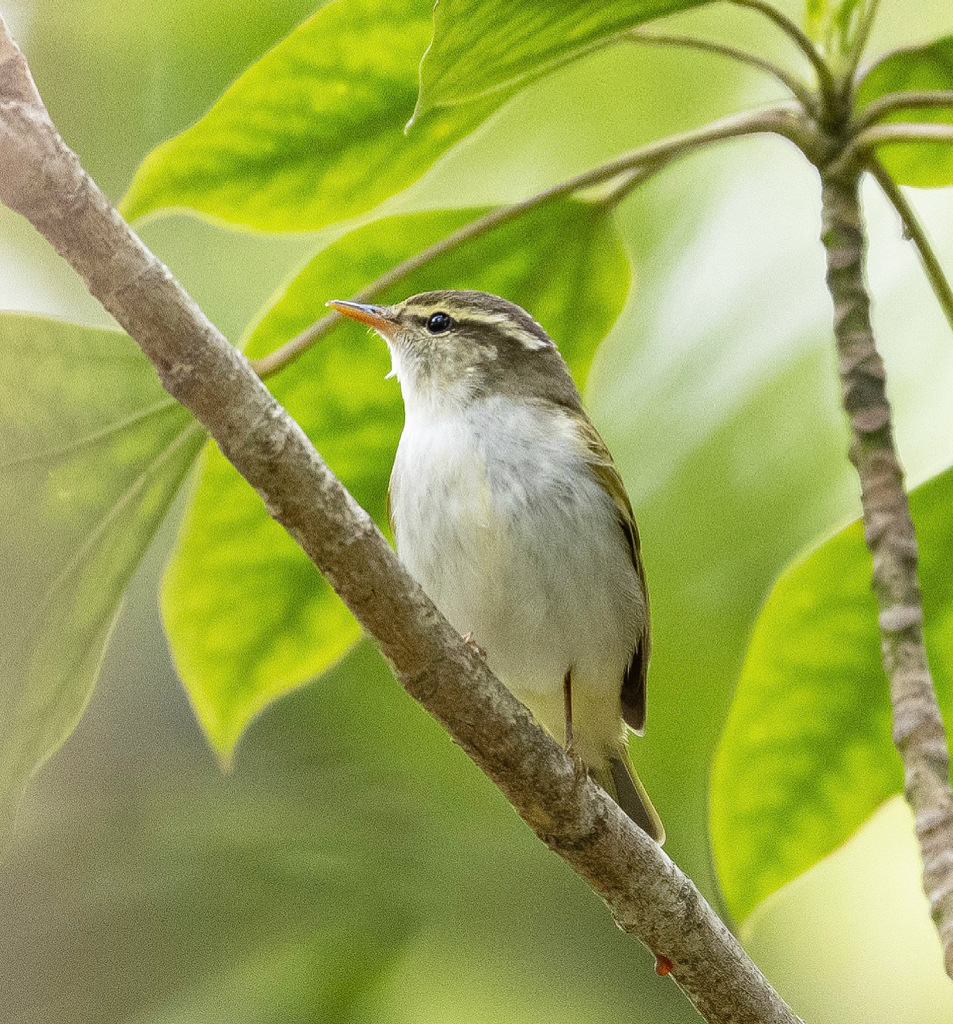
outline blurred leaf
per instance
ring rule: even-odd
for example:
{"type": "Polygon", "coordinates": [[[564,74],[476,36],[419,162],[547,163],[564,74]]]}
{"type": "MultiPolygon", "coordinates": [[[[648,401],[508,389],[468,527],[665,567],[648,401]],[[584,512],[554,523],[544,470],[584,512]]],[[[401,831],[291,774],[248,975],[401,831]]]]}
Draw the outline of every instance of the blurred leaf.
{"type": "MultiPolygon", "coordinates": [[[[871,67],[860,84],[856,94],[856,104],[858,111],[872,101],[888,94],[924,90],[953,90],[953,36],[947,36],[926,46],[897,51],[888,55],[871,67]]],[[[894,180],[901,184],[923,187],[947,186],[953,184],[953,145],[940,143],[904,143],[877,147],[877,153],[894,180]]],[[[884,122],[953,124],[953,105],[946,108],[908,108],[885,118],[884,122]]]]}
{"type": "MultiPolygon", "coordinates": [[[[358,1010],[403,953],[424,915],[424,880],[447,849],[439,850],[413,803],[396,799],[392,790],[413,791],[398,765],[369,807],[355,808],[349,801],[360,799],[363,764],[343,757],[348,744],[335,735],[319,746],[314,738],[330,727],[321,707],[292,706],[277,734],[272,728],[235,773],[222,775],[201,747],[194,724],[179,716],[181,689],[159,669],[145,694],[141,676],[117,680],[92,711],[93,725],[71,747],[48,768],[25,806],[22,833],[0,875],[0,970],[4,974],[3,1019],[62,1024],[100,1024],[106,1020],[145,1024],[262,1024],[267,1021],[358,1021],[372,1019],[358,1010]],[[123,691],[123,721],[101,730],[117,690],[123,691]]],[[[359,664],[380,690],[380,658],[370,651],[359,664]]],[[[125,641],[133,647],[141,641],[141,629],[126,629],[125,641]]],[[[352,685],[341,693],[361,701],[361,686],[352,685]]],[[[151,603],[142,586],[140,603],[151,603]]]]}
{"type": "MultiPolygon", "coordinates": [[[[175,661],[214,749],[226,760],[249,720],[274,698],[324,671],[345,653],[361,632],[347,610],[287,534],[268,517],[261,503],[217,450],[210,446],[163,588],[163,612],[175,661]]],[[[629,285],[629,264],[610,213],[603,207],[575,201],[553,203],[433,261],[384,295],[390,301],[429,288],[471,287],[501,293],[525,306],[550,329],[581,385],[596,347],[624,305],[629,285]]],[[[385,379],[389,361],[384,344],[350,321],[316,344],[305,357],[272,378],[273,392],[303,426],[336,473],[384,530],[386,489],[402,419],[398,384],[385,379]]],[[[444,236],[482,211],[426,212],[377,222],[350,234],[317,256],[297,277],[251,335],[248,349],[251,356],[263,355],[325,314],[325,300],[349,296],[394,264],[444,236]]]]}
{"type": "MultiPolygon", "coordinates": [[[[760,901],[845,842],[881,803],[902,789],[902,768],[891,739],[891,712],[887,682],[881,664],[876,605],[870,587],[870,560],[858,521],[784,572],[773,589],[756,624],[729,718],[716,757],[712,781],[711,823],[714,854],[726,901],[735,918],[744,919],[760,901]]],[[[921,550],[920,576],[924,592],[927,642],[942,709],[949,721],[953,711],[953,579],[948,569],[953,542],[953,469],[913,491],[911,499],[921,550]]]]}
{"type": "Polygon", "coordinates": [[[816,42],[822,42],[824,38],[824,27],[826,23],[829,8],[827,0],[806,0],[804,21],[807,33],[816,42]]]}
{"type": "Polygon", "coordinates": [[[464,117],[439,115],[408,138],[402,132],[415,103],[418,61],[429,39],[429,10],[418,0],[334,0],[302,24],[237,79],[200,121],[153,151],[138,169],[120,209],[131,220],[162,208],[188,207],[212,219],[266,231],[296,231],[312,229],[362,213],[419,178],[434,160],[482,121],[498,103],[477,105],[464,117]]]}
{"type": "Polygon", "coordinates": [[[514,5],[510,0],[436,0],[433,41],[422,60],[420,70],[420,91],[414,115],[414,122],[437,108],[456,105],[496,93],[494,107],[508,97],[505,87],[527,83],[575,59],[614,42],[617,35],[625,29],[665,15],[700,6],[710,0],[621,0],[610,5],[598,0],[532,0],[514,5]]]}
{"type": "Polygon", "coordinates": [[[205,437],[187,412],[165,395],[150,365],[127,337],[117,332],[85,328],[36,317],[6,314],[0,317],[0,405],[4,423],[0,435],[0,560],[4,575],[0,605],[0,815],[10,817],[29,776],[71,733],[90,695],[123,592],[205,437]]]}
{"type": "Polygon", "coordinates": [[[499,793],[396,684],[372,644],[362,644],[317,687],[297,691],[243,739],[233,772],[223,775],[209,757],[178,685],[152,652],[154,589],[140,576],[133,589],[85,726],[30,788],[16,843],[0,877],[0,968],[4,1024],[382,1024],[413,1021],[637,1024],[641,1021],[695,1024],[694,1012],[675,987],[658,983],[647,954],[631,947],[584,885],[567,885],[566,868],[525,828],[499,793]],[[136,672],[144,637],[151,654],[136,672]]]}
{"type": "Polygon", "coordinates": [[[234,0],[170,0],[159,6],[152,0],[31,0],[27,3],[2,4],[5,17],[16,19],[19,9],[25,31],[10,26],[28,47],[30,67],[60,132],[82,156],[84,166],[109,196],[121,196],[144,153],[202,115],[229,82],[317,7],[315,0],[287,0],[274,4],[246,4],[236,18],[234,0]]]}

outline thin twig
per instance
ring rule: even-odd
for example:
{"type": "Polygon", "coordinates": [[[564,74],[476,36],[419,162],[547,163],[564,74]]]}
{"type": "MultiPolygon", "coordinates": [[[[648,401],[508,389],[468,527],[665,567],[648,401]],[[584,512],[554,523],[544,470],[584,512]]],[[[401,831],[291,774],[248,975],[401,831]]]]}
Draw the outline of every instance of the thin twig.
{"type": "Polygon", "coordinates": [[[809,113],[818,114],[818,101],[814,93],[795,76],[780,66],[764,58],[759,57],[744,50],[727,44],[686,35],[647,32],[641,29],[631,29],[623,35],[623,39],[642,44],[675,46],[694,49],[724,57],[761,71],[771,76],[784,85],[809,113]]]}
{"type": "Polygon", "coordinates": [[[828,101],[832,101],[837,94],[837,84],[829,67],[814,44],[798,25],[791,20],[767,0],[727,0],[735,5],[757,11],[769,19],[787,35],[808,59],[817,74],[819,86],[828,101]]]}
{"type": "Polygon", "coordinates": [[[580,777],[562,749],[493,675],[475,651],[460,638],[402,566],[376,526],[333,475],[301,429],[278,404],[242,354],[212,325],[167,269],[139,239],[81,167],[78,157],[63,142],[38,96],[28,100],[29,68],[0,18],[0,200],[29,219],[77,271],[94,294],[144,350],[167,390],[205,425],[223,453],[256,490],[271,515],[280,522],[314,562],[387,657],[403,687],[446,727],[463,749],[496,784],[542,840],[559,855],[601,896],[624,931],[637,935],[671,970],[671,974],[709,1024],[797,1024],[797,1020],[695,887],[663,851],[590,779],[580,777]]]}
{"type": "Polygon", "coordinates": [[[851,159],[881,145],[894,144],[912,144],[929,142],[953,144],[953,125],[921,123],[891,123],[869,127],[856,134],[846,149],[844,155],[846,159],[851,159]]]}
{"type": "Polygon", "coordinates": [[[869,40],[870,35],[879,7],[880,0],[870,0],[852,44],[851,50],[848,56],[848,62],[843,71],[843,81],[852,82],[869,40]]]}
{"type": "Polygon", "coordinates": [[[868,163],[867,168],[875,179],[883,192],[900,217],[904,233],[915,245],[927,276],[951,329],[953,329],[953,288],[945,274],[933,248],[919,219],[900,187],[895,183],[881,163],[875,159],[868,163]]]}
{"type": "MultiPolygon", "coordinates": [[[[711,143],[758,133],[774,132],[803,147],[809,145],[808,132],[797,109],[790,105],[780,105],[766,110],[729,116],[698,129],[690,130],[638,148],[594,169],[584,172],[518,203],[492,210],[392,268],[350,297],[354,301],[368,301],[430,261],[460,245],[483,235],[545,204],[647,167],[655,171],[670,162],[711,143]]],[[[339,313],[329,313],[277,349],[252,364],[264,379],[289,365],[329,332],[340,319],[339,313]]],[[[626,178],[633,188],[642,180],[626,178]]]]}
{"type": "Polygon", "coordinates": [[[604,192],[594,200],[607,208],[613,208],[617,206],[634,191],[643,185],[647,180],[666,167],[670,161],[661,161],[655,164],[647,164],[620,175],[617,179],[606,186],[604,192]]]}
{"type": "Polygon", "coordinates": [[[953,90],[924,90],[920,91],[905,91],[886,94],[873,100],[859,111],[854,118],[854,125],[858,131],[867,128],[886,117],[897,112],[919,108],[953,108],[953,90]]]}
{"type": "Polygon", "coordinates": [[[923,861],[923,884],[941,941],[947,973],[953,978],[953,796],[947,740],[930,671],[923,635],[923,608],[917,573],[918,550],[902,469],[896,452],[883,362],[877,350],[870,320],[870,302],[864,279],[865,242],[859,199],[859,170],[852,161],[838,161],[821,168],[823,223],[822,237],[827,257],[827,281],[834,305],[834,322],[844,405],[851,431],[850,456],[860,479],[865,539],[873,560],[872,584],[878,602],[882,660],[889,683],[894,722],[892,735],[904,765],[904,793],[913,813],[923,861]]]}

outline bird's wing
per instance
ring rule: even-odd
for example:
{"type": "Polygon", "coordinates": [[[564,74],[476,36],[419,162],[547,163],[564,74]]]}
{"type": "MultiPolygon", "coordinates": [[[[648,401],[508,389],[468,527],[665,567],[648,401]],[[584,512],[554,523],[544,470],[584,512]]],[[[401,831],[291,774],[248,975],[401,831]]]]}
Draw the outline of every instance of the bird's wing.
{"type": "Polygon", "coordinates": [[[621,696],[622,714],[627,724],[638,733],[644,732],[646,713],[646,682],[650,648],[650,623],[648,598],[639,532],[625,487],[606,446],[594,425],[587,418],[580,428],[588,462],[594,474],[611,498],[615,506],[619,525],[627,542],[633,565],[643,593],[646,612],[644,626],[622,681],[621,696]]]}

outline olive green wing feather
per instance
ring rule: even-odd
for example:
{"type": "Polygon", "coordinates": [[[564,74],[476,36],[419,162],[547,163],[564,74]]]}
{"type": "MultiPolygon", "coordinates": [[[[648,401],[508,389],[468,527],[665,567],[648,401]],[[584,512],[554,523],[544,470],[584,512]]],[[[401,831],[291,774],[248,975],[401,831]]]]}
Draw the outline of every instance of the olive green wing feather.
{"type": "Polygon", "coordinates": [[[592,423],[586,419],[580,427],[588,461],[594,474],[611,498],[616,508],[617,520],[626,540],[637,577],[644,597],[646,613],[644,626],[622,681],[621,696],[622,714],[627,724],[638,733],[644,732],[646,713],[646,690],[647,672],[650,650],[650,622],[648,598],[639,532],[625,487],[605,443],[592,423]]]}

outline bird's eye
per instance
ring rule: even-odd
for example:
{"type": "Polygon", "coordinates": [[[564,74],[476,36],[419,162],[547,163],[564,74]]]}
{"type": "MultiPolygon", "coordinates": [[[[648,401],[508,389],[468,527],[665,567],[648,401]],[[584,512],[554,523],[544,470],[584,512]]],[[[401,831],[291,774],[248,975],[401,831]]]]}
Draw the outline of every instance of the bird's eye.
{"type": "Polygon", "coordinates": [[[453,319],[449,315],[444,312],[435,312],[429,318],[427,322],[427,328],[430,333],[435,334],[441,334],[450,330],[454,323],[453,319]]]}

